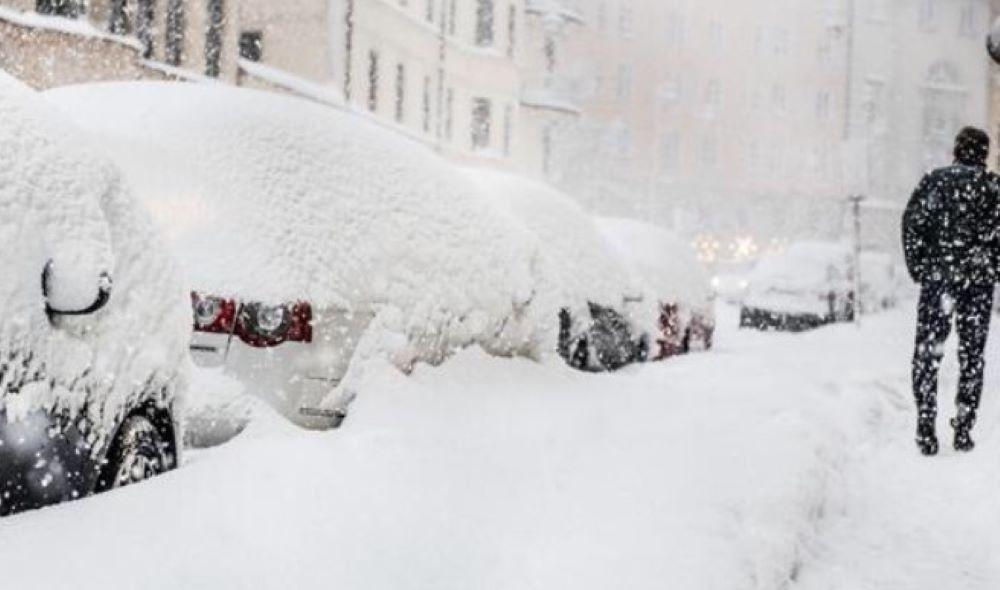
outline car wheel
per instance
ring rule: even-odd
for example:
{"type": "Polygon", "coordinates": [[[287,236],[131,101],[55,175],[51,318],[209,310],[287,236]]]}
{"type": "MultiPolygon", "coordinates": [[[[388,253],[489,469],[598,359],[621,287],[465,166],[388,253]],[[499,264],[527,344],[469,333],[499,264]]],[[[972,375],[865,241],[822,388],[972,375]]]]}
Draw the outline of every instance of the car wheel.
{"type": "Polygon", "coordinates": [[[153,422],[144,415],[133,415],[126,419],[115,438],[108,452],[106,464],[99,483],[99,492],[123,487],[146,480],[166,472],[171,468],[171,461],[166,449],[167,445],[153,422]]]}

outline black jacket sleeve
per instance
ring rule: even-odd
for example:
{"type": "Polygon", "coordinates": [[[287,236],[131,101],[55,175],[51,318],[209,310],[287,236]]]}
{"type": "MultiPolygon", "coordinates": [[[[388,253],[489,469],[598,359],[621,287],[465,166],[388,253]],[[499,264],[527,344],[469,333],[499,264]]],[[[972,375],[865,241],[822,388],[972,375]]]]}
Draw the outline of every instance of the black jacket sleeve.
{"type": "Polygon", "coordinates": [[[902,221],[902,243],[906,263],[909,273],[914,281],[918,283],[924,283],[929,279],[931,270],[930,251],[930,246],[934,237],[933,225],[935,220],[931,210],[932,206],[934,177],[929,174],[924,177],[912,195],[905,210],[902,221]]]}

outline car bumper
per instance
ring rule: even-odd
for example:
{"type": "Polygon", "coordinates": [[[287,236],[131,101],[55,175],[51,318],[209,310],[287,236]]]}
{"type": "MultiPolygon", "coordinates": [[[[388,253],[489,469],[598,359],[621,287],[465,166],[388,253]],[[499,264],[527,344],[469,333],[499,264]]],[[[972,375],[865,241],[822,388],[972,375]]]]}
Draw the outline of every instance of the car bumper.
{"type": "Polygon", "coordinates": [[[46,412],[34,412],[19,420],[8,422],[6,411],[0,410],[0,517],[88,496],[94,492],[100,469],[100,454],[95,454],[86,439],[75,426],[62,427],[46,412]]]}
{"type": "Polygon", "coordinates": [[[312,344],[288,342],[274,348],[255,348],[227,335],[196,333],[191,341],[191,355],[196,365],[207,368],[219,368],[243,385],[247,392],[266,401],[293,422],[307,428],[323,429],[337,426],[343,418],[342,412],[325,409],[322,403],[340,383],[339,375],[330,375],[331,363],[316,351],[320,348],[312,344]]]}
{"type": "Polygon", "coordinates": [[[830,316],[811,313],[777,312],[759,308],[745,306],[741,309],[740,320],[740,327],[762,330],[769,330],[795,332],[800,332],[815,329],[833,322],[830,316]]]}

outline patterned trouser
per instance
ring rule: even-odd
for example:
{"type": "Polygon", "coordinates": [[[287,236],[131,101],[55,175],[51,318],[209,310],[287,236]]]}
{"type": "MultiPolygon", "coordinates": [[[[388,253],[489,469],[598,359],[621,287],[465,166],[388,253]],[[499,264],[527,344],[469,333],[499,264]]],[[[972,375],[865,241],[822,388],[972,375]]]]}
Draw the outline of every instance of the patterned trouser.
{"type": "Polygon", "coordinates": [[[989,333],[994,293],[993,286],[977,286],[956,288],[933,284],[922,287],[919,303],[916,342],[913,363],[913,389],[920,415],[929,419],[937,416],[937,403],[938,375],[943,356],[944,345],[950,333],[954,316],[959,340],[959,353],[960,373],[957,402],[961,406],[965,406],[974,413],[978,409],[982,395],[985,365],[984,352],[989,333]]]}

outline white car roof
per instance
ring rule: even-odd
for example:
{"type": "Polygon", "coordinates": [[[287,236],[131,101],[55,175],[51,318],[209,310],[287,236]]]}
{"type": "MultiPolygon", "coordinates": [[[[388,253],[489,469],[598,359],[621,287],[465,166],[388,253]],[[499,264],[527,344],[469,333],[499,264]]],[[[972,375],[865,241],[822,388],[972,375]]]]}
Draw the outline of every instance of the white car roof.
{"type": "Polygon", "coordinates": [[[547,185],[508,173],[470,168],[467,173],[489,197],[495,206],[517,219],[535,238],[543,267],[535,271],[542,289],[552,289],[561,306],[582,306],[592,302],[619,307],[629,286],[630,278],[622,262],[597,228],[593,219],[570,197],[547,185]]]}
{"type": "Polygon", "coordinates": [[[665,229],[647,223],[629,219],[613,218],[598,218],[598,225],[610,243],[614,246],[650,299],[657,300],[663,303],[678,303],[695,306],[703,306],[710,299],[711,289],[707,273],[696,257],[693,249],[689,243],[665,229]]]}

